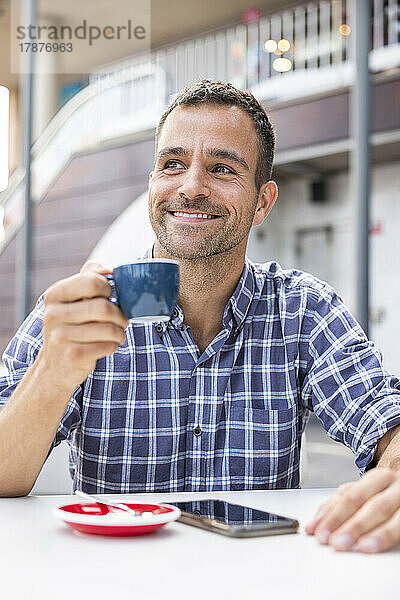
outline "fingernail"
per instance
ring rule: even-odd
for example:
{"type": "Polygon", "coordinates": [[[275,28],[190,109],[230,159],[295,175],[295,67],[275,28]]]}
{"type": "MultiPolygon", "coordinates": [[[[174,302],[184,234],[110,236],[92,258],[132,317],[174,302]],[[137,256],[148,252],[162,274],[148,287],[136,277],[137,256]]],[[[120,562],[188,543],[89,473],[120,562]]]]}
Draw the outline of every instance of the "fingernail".
{"type": "Polygon", "coordinates": [[[348,533],[343,533],[333,540],[333,545],[335,549],[340,550],[348,550],[354,545],[354,541],[352,536],[348,533]]]}
{"type": "Polygon", "coordinates": [[[316,524],[317,520],[318,519],[314,518],[308,522],[306,526],[309,527],[314,526],[316,524]]]}
{"type": "Polygon", "coordinates": [[[318,532],[316,535],[318,541],[323,544],[327,544],[330,536],[330,531],[326,529],[323,529],[319,531],[318,532]]]}
{"type": "Polygon", "coordinates": [[[377,552],[379,549],[379,543],[377,539],[373,537],[369,537],[369,538],[364,539],[357,544],[358,548],[363,551],[368,552],[377,552]]]}

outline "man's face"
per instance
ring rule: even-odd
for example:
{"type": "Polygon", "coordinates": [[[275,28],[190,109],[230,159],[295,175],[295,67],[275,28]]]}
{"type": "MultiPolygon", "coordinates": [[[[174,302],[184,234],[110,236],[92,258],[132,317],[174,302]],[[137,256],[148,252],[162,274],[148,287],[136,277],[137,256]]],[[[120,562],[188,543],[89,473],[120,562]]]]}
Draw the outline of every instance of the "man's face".
{"type": "Polygon", "coordinates": [[[262,221],[265,215],[258,222],[255,214],[258,203],[258,196],[255,184],[255,175],[258,153],[257,136],[252,120],[246,113],[237,107],[207,104],[190,107],[180,106],[173,110],[165,121],[159,140],[154,171],[151,175],[149,187],[149,216],[159,243],[169,254],[177,258],[190,259],[206,258],[236,248],[245,249],[251,225],[262,221]]]}

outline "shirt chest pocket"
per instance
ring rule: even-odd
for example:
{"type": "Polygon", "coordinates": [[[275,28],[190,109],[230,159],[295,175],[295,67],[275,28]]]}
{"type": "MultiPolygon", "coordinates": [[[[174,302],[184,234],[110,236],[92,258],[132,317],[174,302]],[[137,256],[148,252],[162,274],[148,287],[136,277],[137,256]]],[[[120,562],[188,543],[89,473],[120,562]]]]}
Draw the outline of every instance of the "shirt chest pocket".
{"type": "Polygon", "coordinates": [[[276,370],[270,370],[264,366],[255,365],[246,372],[246,370],[238,370],[233,372],[227,385],[225,395],[225,401],[231,408],[237,411],[246,409],[248,410],[279,411],[292,409],[298,404],[299,398],[299,388],[297,370],[293,365],[285,365],[276,370]]]}
{"type": "Polygon", "coordinates": [[[296,405],[288,406],[278,409],[250,408],[237,402],[232,404],[228,412],[228,433],[226,446],[230,475],[232,479],[232,489],[242,486],[246,487],[246,482],[251,482],[251,488],[278,488],[287,487],[288,473],[298,461],[298,418],[296,405]]]}

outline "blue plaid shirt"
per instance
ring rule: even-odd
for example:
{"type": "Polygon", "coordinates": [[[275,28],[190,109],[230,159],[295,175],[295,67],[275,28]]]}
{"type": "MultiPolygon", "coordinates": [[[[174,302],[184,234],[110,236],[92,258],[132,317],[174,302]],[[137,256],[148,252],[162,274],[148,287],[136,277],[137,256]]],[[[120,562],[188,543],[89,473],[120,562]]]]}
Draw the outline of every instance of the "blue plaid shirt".
{"type": "MultiPolygon", "coordinates": [[[[66,439],[70,446],[70,468],[75,487],[91,492],[105,493],[237,490],[298,487],[301,437],[310,411],[314,411],[331,437],[352,449],[361,475],[373,457],[378,442],[388,429],[400,423],[400,381],[383,370],[381,354],[365,335],[332,287],[308,274],[293,270],[282,270],[276,262],[255,265],[247,259],[242,276],[224,311],[223,328],[201,355],[178,305],[170,322],[155,324],[130,324],[126,331],[127,341],[112,355],[98,361],[95,369],[74,393],[59,426],[53,446],[66,439]]],[[[0,403],[4,404],[35,358],[42,344],[43,299],[39,299],[36,307],[10,342],[3,359],[9,373],[0,379],[0,403]]]]}

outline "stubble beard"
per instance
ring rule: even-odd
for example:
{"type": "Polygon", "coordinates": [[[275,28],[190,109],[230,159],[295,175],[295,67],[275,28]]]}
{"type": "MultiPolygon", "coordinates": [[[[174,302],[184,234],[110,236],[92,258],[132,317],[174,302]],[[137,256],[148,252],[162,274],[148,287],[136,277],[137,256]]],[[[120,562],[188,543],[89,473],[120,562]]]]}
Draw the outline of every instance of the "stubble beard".
{"type": "Polygon", "coordinates": [[[165,212],[155,217],[149,210],[150,221],[159,243],[168,254],[176,258],[195,261],[209,258],[229,252],[241,243],[248,235],[250,231],[255,211],[255,206],[253,212],[248,215],[245,222],[229,222],[205,236],[198,231],[200,227],[206,227],[206,225],[176,224],[180,231],[177,235],[172,226],[169,230],[167,223],[167,216],[165,212]],[[191,245],[194,238],[200,238],[198,242],[191,245]]]}

